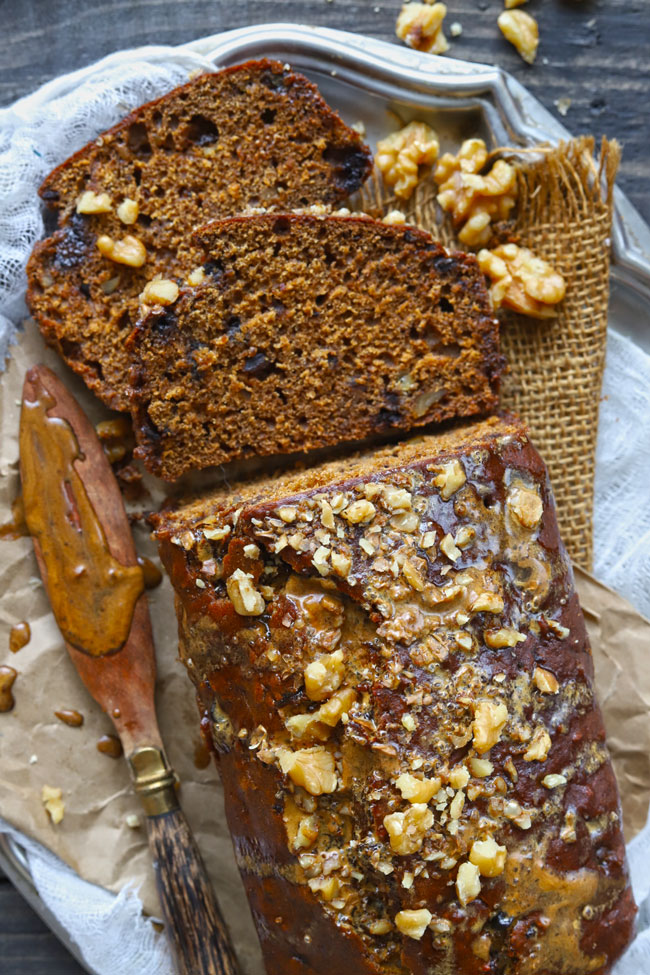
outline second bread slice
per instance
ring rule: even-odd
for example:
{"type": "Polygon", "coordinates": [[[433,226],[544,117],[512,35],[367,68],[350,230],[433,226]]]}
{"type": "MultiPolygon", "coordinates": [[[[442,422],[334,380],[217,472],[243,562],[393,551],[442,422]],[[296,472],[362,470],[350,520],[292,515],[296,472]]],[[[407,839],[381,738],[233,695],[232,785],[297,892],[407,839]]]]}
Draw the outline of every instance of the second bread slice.
{"type": "Polygon", "coordinates": [[[173,305],[154,308],[140,323],[132,339],[136,363],[132,399],[139,455],[151,471],[171,481],[187,471],[253,455],[281,454],[359,440],[369,436],[492,411],[498,406],[497,389],[502,360],[498,348],[498,326],[491,314],[484,281],[473,256],[448,253],[426,233],[410,227],[388,226],[366,217],[260,214],[215,221],[198,234],[205,251],[204,282],[183,292],[173,305]]]}

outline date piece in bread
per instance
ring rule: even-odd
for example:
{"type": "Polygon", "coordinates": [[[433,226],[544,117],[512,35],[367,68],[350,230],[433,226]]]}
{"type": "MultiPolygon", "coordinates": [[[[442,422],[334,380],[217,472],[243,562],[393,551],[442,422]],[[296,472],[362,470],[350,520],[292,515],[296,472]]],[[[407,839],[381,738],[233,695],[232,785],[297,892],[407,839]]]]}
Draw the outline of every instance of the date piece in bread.
{"type": "Polygon", "coordinates": [[[192,228],[249,206],[335,204],[358,189],[371,170],[371,153],[358,137],[323,100],[315,86],[280,63],[262,59],[202,76],[139,108],[51,172],[39,191],[46,203],[57,211],[60,229],[35,247],[28,266],[28,304],[45,337],[102,400],[115,409],[128,410],[126,395],[129,358],[123,345],[140,312],[138,299],[147,282],[157,275],[182,282],[201,259],[191,240],[192,228]],[[99,253],[97,242],[103,235],[118,243],[131,236],[137,241],[126,248],[118,261],[99,253]]]}
{"type": "Polygon", "coordinates": [[[546,470],[519,420],[492,418],[475,426],[208,497],[157,517],[161,553],[175,588],[182,657],[197,688],[204,729],[211,734],[224,787],[229,825],[270,975],[543,975],[604,975],[631,939],[635,909],[627,875],[619,800],[593,684],[592,658],[568,559],[560,539],[546,470]]]}
{"type": "Polygon", "coordinates": [[[489,413],[498,406],[497,384],[502,362],[498,349],[498,325],[492,316],[482,274],[473,255],[449,254],[425,232],[407,226],[387,226],[370,218],[302,214],[240,216],[216,222],[196,233],[205,246],[204,282],[183,292],[174,304],[153,309],[134,332],[134,421],[139,455],[151,471],[171,481],[187,470],[253,455],[279,454],[357,440],[376,434],[422,426],[430,422],[489,413]]]}

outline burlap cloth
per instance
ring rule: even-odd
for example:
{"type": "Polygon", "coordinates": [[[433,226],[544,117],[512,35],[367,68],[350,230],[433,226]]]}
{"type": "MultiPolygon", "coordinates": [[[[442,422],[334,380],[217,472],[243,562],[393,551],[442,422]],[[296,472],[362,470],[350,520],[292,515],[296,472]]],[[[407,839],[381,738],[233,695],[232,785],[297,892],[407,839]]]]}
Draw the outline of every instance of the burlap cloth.
{"type": "MultiPolygon", "coordinates": [[[[553,265],[566,279],[567,293],[556,318],[539,322],[510,312],[502,315],[501,342],[510,367],[502,380],[502,405],[520,414],[529,425],[535,443],[549,467],[563,539],[575,564],[591,569],[594,468],[600,392],[605,356],[609,286],[609,259],[613,187],[621,151],[616,141],[602,141],[599,159],[595,160],[593,137],[580,137],[554,148],[519,152],[519,190],[515,221],[507,228],[508,238],[530,248],[553,265]]],[[[388,193],[377,173],[360,196],[362,209],[377,214],[400,208],[411,221],[430,231],[447,246],[458,246],[451,227],[436,204],[437,186],[431,178],[423,180],[407,205],[388,193]]]]}

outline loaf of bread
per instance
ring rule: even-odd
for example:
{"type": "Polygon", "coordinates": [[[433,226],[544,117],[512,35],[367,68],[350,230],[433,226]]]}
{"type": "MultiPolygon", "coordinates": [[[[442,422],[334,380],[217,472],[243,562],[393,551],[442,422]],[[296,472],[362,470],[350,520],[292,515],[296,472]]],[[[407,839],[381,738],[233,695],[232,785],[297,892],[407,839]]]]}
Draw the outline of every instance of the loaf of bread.
{"type": "Polygon", "coordinates": [[[518,419],[491,419],[463,429],[215,494],[156,516],[160,551],[175,588],[182,658],[197,689],[202,721],[216,752],[235,849],[270,975],[604,975],[631,939],[635,909],[628,881],[619,802],[600,712],[594,697],[592,658],[543,463],[518,419]]]}
{"type": "Polygon", "coordinates": [[[205,249],[204,282],[182,292],[175,304],[154,308],[133,335],[134,385],[132,402],[138,453],[150,471],[170,480],[189,470],[253,455],[279,454],[360,440],[374,434],[410,429],[435,421],[484,414],[496,409],[498,378],[503,362],[498,350],[498,325],[491,313],[484,281],[473,255],[449,254],[424,231],[354,216],[319,216],[302,213],[249,215],[218,221],[197,233],[205,249]]]}
{"type": "Polygon", "coordinates": [[[314,85],[282,64],[263,59],[202,76],[139,108],[53,171],[39,190],[44,201],[57,211],[60,229],[36,246],[28,266],[28,304],[44,335],[96,394],[114,409],[128,410],[126,391],[130,361],[123,345],[139,315],[139,297],[148,282],[157,275],[182,282],[200,260],[191,239],[191,229],[221,215],[233,213],[250,205],[297,207],[318,203],[335,204],[358,189],[371,170],[371,154],[358,135],[327,106],[314,85]]]}

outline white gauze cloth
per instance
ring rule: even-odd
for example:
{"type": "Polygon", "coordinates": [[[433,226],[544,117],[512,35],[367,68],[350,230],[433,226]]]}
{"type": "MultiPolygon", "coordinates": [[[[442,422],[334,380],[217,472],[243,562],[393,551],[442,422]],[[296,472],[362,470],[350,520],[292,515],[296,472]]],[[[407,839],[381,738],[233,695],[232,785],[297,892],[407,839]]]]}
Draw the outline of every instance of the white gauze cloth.
{"type": "MultiPolygon", "coordinates": [[[[82,145],[119,120],[129,110],[185,81],[191,70],[214,67],[202,57],[186,49],[151,47],[113,55],[84,71],[58,79],[0,112],[0,355],[3,361],[16,326],[25,316],[25,265],[34,242],[42,236],[43,224],[37,190],[46,174],[82,145]]],[[[646,422],[650,414],[650,357],[630,341],[610,329],[600,417],[595,492],[595,575],[630,600],[639,611],[650,617],[650,505],[647,498],[650,481],[650,441],[646,422]]],[[[73,940],[90,971],[102,975],[172,975],[173,969],[166,942],[142,916],[137,890],[124,890],[117,896],[86,882],[44,848],[22,836],[0,818],[0,830],[21,843],[37,890],[45,905],[73,940]]],[[[614,975],[643,975],[650,970],[650,832],[650,825],[627,846],[635,896],[640,909],[638,937],[614,970],[614,975]]]]}

